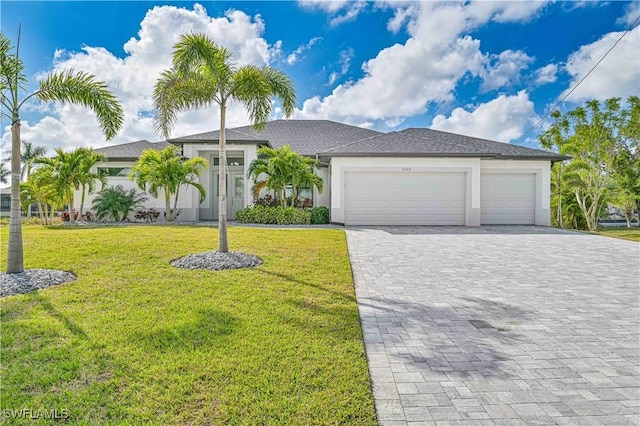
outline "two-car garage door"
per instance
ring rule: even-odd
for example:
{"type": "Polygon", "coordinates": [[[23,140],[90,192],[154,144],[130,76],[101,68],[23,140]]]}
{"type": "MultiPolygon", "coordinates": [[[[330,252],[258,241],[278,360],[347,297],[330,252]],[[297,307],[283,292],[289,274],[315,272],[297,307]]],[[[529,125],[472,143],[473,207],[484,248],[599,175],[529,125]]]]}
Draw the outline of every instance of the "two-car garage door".
{"type": "Polygon", "coordinates": [[[350,225],[465,225],[466,178],[464,173],[442,173],[362,172],[346,172],[345,177],[345,224],[350,225]]]}
{"type": "MultiPolygon", "coordinates": [[[[465,225],[466,187],[466,174],[453,172],[397,172],[369,171],[367,172],[346,172],[344,200],[345,204],[345,225],[465,225]]],[[[481,173],[481,224],[535,224],[535,200],[536,184],[535,173],[481,173]]]]}

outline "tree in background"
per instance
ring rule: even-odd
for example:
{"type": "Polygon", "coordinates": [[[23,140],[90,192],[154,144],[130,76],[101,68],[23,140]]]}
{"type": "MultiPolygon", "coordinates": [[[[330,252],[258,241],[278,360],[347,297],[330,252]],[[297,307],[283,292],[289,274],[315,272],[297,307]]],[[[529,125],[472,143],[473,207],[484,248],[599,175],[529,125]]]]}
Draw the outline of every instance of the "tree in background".
{"type": "Polygon", "coordinates": [[[11,208],[7,257],[7,273],[18,273],[24,271],[21,213],[20,202],[20,180],[21,168],[20,159],[21,127],[20,112],[23,105],[32,98],[45,102],[59,101],[87,107],[95,112],[99,124],[107,139],[113,138],[122,126],[123,112],[120,103],[103,82],[96,81],[94,76],[83,72],[65,71],[54,72],[47,75],[38,82],[38,87],[34,92],[24,95],[28,82],[24,72],[25,66],[19,55],[19,36],[17,48],[13,49],[10,39],[0,32],[0,114],[11,122],[12,145],[11,152],[11,208]]]}
{"type": "Polygon", "coordinates": [[[79,215],[82,217],[85,197],[85,194],[92,194],[95,190],[96,181],[101,182],[101,190],[106,183],[106,176],[100,174],[92,171],[93,167],[99,162],[105,161],[106,158],[103,154],[97,153],[91,149],[83,148],[78,148],[83,150],[83,157],[81,160],[79,167],[80,169],[78,173],[79,187],[81,191],[81,199],[79,209],[79,215]]]}
{"type": "Polygon", "coordinates": [[[611,98],[602,103],[596,100],[589,101],[585,105],[563,114],[555,110],[550,116],[555,120],[551,127],[539,136],[542,147],[574,157],[569,162],[554,164],[552,174],[555,201],[558,211],[556,221],[562,226],[563,209],[562,200],[567,191],[573,195],[589,230],[593,231],[597,229],[599,218],[606,206],[607,201],[614,198],[615,180],[620,173],[617,161],[619,154],[633,147],[633,130],[637,124],[631,123],[632,114],[637,98],[631,96],[628,100],[631,109],[621,107],[620,98],[611,98]]]}
{"type": "Polygon", "coordinates": [[[292,80],[282,72],[271,67],[258,67],[251,65],[239,67],[233,62],[231,53],[225,47],[220,47],[205,34],[182,34],[174,47],[172,68],[164,72],[156,83],[154,95],[155,115],[154,119],[156,128],[164,137],[168,137],[179,112],[215,106],[220,107],[219,164],[219,247],[218,252],[228,252],[226,178],[226,110],[229,102],[234,101],[240,102],[247,108],[250,119],[256,129],[262,129],[270,117],[275,97],[280,99],[285,115],[290,116],[295,106],[295,93],[292,80]]]}
{"type": "Polygon", "coordinates": [[[130,172],[129,178],[137,184],[139,188],[157,198],[162,189],[166,205],[166,221],[174,221],[177,214],[177,204],[181,186],[193,186],[199,191],[202,203],[206,195],[204,188],[196,179],[200,176],[201,170],[208,167],[208,163],[203,157],[197,157],[186,159],[178,155],[177,147],[170,146],[160,151],[153,149],[145,150],[130,172]],[[175,195],[173,209],[171,207],[171,195],[175,195]]]}

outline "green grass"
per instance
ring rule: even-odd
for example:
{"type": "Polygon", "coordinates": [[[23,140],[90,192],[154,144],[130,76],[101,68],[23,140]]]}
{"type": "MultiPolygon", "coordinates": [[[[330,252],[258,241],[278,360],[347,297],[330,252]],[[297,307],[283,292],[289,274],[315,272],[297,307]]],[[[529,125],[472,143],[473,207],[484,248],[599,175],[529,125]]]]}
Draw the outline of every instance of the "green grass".
{"type": "Polygon", "coordinates": [[[631,228],[600,228],[597,232],[601,235],[623,239],[640,242],[640,228],[636,227],[631,228]]]}
{"type": "MultiPolygon", "coordinates": [[[[256,254],[266,261],[260,268],[221,272],[181,270],[169,266],[170,259],[217,248],[217,229],[197,226],[48,229],[37,226],[24,226],[25,267],[70,270],[77,274],[78,281],[29,294],[1,299],[2,386],[1,409],[68,410],[71,424],[276,424],[299,425],[343,424],[375,424],[376,419],[344,234],[343,230],[229,229],[231,249],[256,254]]],[[[2,251],[6,253],[7,228],[2,227],[2,251]]]]}

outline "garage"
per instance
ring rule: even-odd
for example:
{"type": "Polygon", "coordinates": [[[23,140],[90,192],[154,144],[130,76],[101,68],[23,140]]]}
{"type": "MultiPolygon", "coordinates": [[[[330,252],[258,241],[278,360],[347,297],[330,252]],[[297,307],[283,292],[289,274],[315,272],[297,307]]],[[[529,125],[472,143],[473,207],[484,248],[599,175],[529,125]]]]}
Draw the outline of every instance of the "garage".
{"type": "Polygon", "coordinates": [[[465,225],[466,173],[442,172],[382,172],[345,172],[344,200],[345,204],[345,225],[465,225]]]}
{"type": "Polygon", "coordinates": [[[491,225],[508,224],[535,224],[535,206],[536,184],[535,174],[531,173],[481,173],[481,224],[491,225]]]}

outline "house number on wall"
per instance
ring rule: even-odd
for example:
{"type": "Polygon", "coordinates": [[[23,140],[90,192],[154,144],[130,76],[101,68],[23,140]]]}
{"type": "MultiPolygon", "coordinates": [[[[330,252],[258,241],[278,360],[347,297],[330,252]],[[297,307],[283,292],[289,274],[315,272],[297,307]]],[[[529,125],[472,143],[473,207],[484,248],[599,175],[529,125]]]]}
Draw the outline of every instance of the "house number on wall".
{"type": "Polygon", "coordinates": [[[411,168],[409,167],[403,167],[402,170],[404,172],[410,172],[411,170],[411,168]]]}

